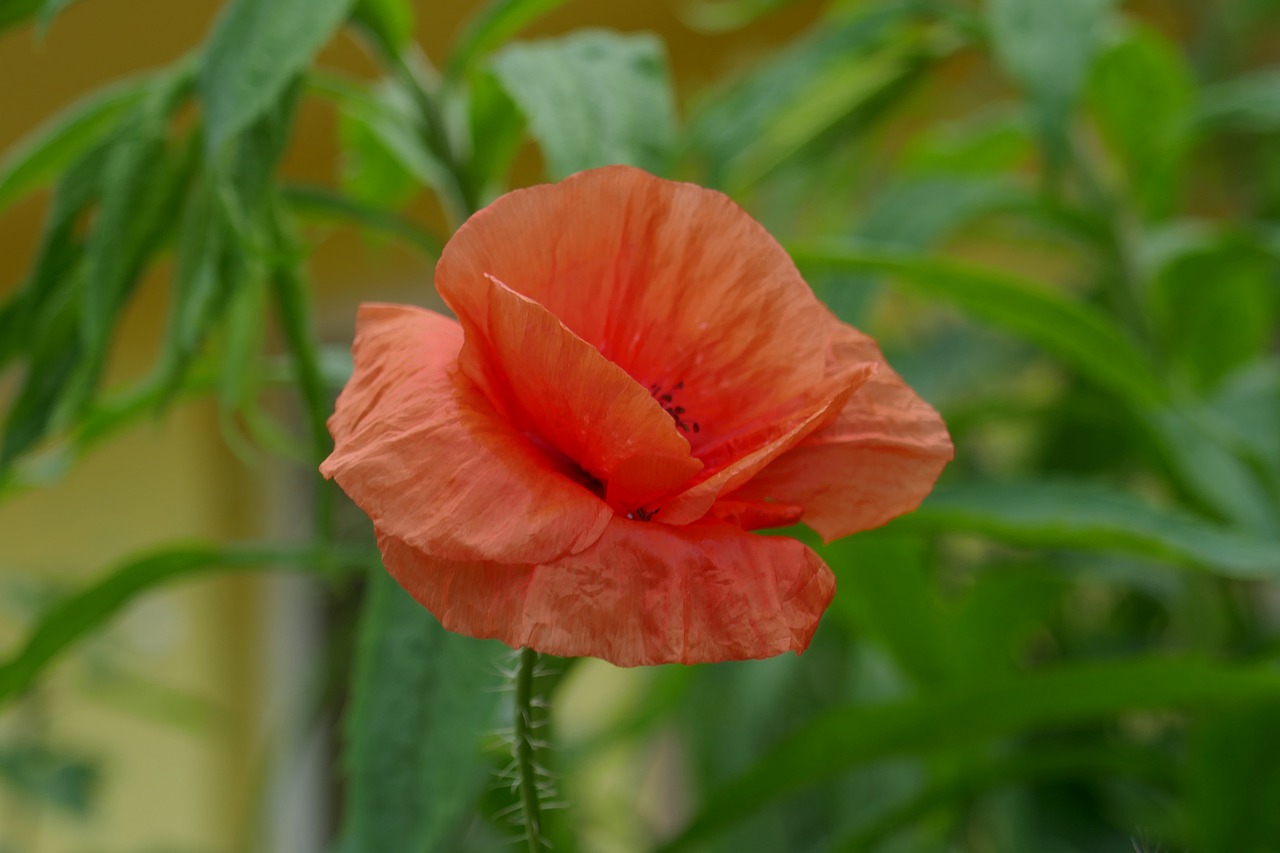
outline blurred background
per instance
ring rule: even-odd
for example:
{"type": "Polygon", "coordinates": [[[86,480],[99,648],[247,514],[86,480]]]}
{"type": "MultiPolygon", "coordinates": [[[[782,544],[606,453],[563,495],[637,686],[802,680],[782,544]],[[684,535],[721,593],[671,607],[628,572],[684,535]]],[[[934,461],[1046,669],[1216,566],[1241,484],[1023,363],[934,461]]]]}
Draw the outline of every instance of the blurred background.
{"type": "Polygon", "coordinates": [[[328,447],[317,425],[345,377],[356,304],[367,299],[441,307],[431,284],[435,252],[468,210],[506,190],[615,161],[724,190],[768,226],[833,310],[880,340],[892,364],[946,417],[958,455],[924,509],[875,532],[818,548],[839,576],[839,596],[805,657],[715,666],[620,670],[596,661],[559,662],[544,683],[554,702],[557,849],[781,851],[1280,851],[1280,596],[1280,2],[674,0],[636,3],[524,2],[0,0],[0,561],[0,851],[7,853],[506,849],[511,791],[501,784],[504,650],[443,634],[383,582],[363,519],[313,473],[328,447]]]}

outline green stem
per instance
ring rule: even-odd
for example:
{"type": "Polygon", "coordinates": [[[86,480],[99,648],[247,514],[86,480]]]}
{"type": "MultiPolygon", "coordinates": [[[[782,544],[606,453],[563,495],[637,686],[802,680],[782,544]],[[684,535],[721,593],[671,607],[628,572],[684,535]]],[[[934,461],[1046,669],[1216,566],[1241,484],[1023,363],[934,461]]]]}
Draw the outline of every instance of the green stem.
{"type": "Polygon", "coordinates": [[[542,853],[544,845],[541,829],[541,812],[537,785],[536,750],[533,738],[533,690],[534,672],[537,662],[537,652],[526,647],[520,651],[520,662],[515,685],[514,751],[518,774],[520,803],[525,825],[527,846],[530,853],[542,853]]]}
{"type": "Polygon", "coordinates": [[[449,185],[441,188],[441,200],[453,221],[454,229],[479,208],[479,195],[472,183],[466,165],[451,141],[444,115],[438,102],[440,84],[437,75],[421,51],[412,53],[407,59],[402,53],[390,57],[394,72],[413,98],[423,123],[422,136],[427,147],[444,166],[450,181],[449,185]]]}

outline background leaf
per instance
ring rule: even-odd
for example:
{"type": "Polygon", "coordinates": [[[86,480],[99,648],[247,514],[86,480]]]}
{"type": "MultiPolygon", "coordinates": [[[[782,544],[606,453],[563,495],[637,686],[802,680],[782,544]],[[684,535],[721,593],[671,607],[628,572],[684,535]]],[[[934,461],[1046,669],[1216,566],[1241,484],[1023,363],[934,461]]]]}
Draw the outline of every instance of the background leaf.
{"type": "Polygon", "coordinates": [[[939,490],[906,523],[977,532],[1002,540],[1035,547],[1071,547],[1092,550],[1115,550],[1161,559],[1186,562],[1234,577],[1276,577],[1280,570],[1280,542],[1237,532],[1175,510],[1157,508],[1125,494],[1096,485],[1064,482],[1048,483],[1021,482],[1004,484],[988,483],[939,490]]]}
{"type": "Polygon", "coordinates": [[[11,789],[38,803],[51,805],[63,811],[82,818],[90,813],[101,783],[101,768],[89,758],[52,749],[42,744],[22,742],[13,744],[0,745],[0,777],[11,789]]]}
{"type": "Polygon", "coordinates": [[[537,19],[563,5],[564,0],[490,0],[468,22],[454,44],[447,68],[448,75],[452,78],[464,77],[485,55],[491,53],[537,19]]]}
{"type": "Polygon", "coordinates": [[[986,8],[988,29],[994,55],[1009,76],[1024,88],[1031,103],[1032,111],[1042,131],[1051,163],[1061,164],[1067,157],[1069,123],[1080,92],[1087,78],[1091,62],[1102,41],[1112,4],[1111,0],[1075,0],[1065,3],[1036,0],[987,0],[986,8]]]}
{"type": "Polygon", "coordinates": [[[151,84],[151,78],[144,77],[120,82],[93,92],[59,113],[10,150],[0,165],[0,211],[42,184],[53,179],[113,131],[118,120],[141,100],[151,84]]]}
{"type": "Polygon", "coordinates": [[[1080,303],[1073,302],[1036,283],[1010,275],[904,253],[893,253],[834,243],[823,245],[788,247],[800,267],[894,274],[901,285],[949,302],[974,317],[1008,330],[1054,353],[1100,385],[1114,391],[1127,400],[1146,405],[1159,403],[1167,395],[1144,353],[1104,314],[1080,303]]]}
{"type": "Polygon", "coordinates": [[[215,163],[227,142],[269,111],[290,83],[301,73],[349,13],[354,0],[233,0],[222,12],[209,39],[202,62],[200,89],[204,107],[206,149],[215,163]]]}
{"type": "Polygon", "coordinates": [[[47,666],[76,642],[104,623],[139,595],[167,582],[204,572],[277,567],[330,571],[367,562],[368,552],[361,549],[347,549],[258,545],[188,545],[163,549],[141,557],[126,560],[106,572],[101,580],[62,600],[43,616],[16,653],[0,666],[0,705],[12,700],[30,686],[47,666]]]}
{"type": "Polygon", "coordinates": [[[928,692],[901,702],[833,710],[800,727],[732,783],[713,794],[679,837],[659,849],[665,853],[685,849],[731,821],[766,804],[784,792],[823,779],[843,769],[900,754],[935,750],[1048,726],[1077,723],[1135,709],[1223,707],[1280,698],[1280,674],[1267,666],[1228,667],[1193,661],[1137,660],[1077,664],[1019,678],[928,692]]]}
{"type": "Polygon", "coordinates": [[[381,46],[393,55],[402,50],[411,43],[414,25],[414,10],[410,0],[357,0],[351,16],[355,21],[367,27],[381,46]]]}
{"type": "Polygon", "coordinates": [[[1205,130],[1225,128],[1257,132],[1270,132],[1280,129],[1280,68],[1261,69],[1231,80],[1208,86],[1200,92],[1198,117],[1205,130]]]}
{"type": "Polygon", "coordinates": [[[743,185],[779,161],[863,102],[880,85],[890,84],[905,66],[903,53],[893,55],[893,46],[899,45],[918,6],[913,3],[889,3],[824,21],[763,64],[706,98],[691,120],[689,149],[702,162],[710,185],[724,187],[743,185]],[[801,133],[784,126],[783,116],[796,109],[806,112],[801,133]],[[758,141],[771,138],[766,151],[758,154],[758,141]],[[889,53],[880,55],[887,44],[889,53]]]}
{"type": "Polygon", "coordinates": [[[1137,28],[1125,38],[1102,53],[1095,65],[1089,87],[1089,98],[1103,134],[1121,159],[1135,196],[1148,216],[1165,216],[1172,210],[1189,141],[1196,83],[1177,49],[1155,31],[1137,28]]]}
{"type": "Polygon", "coordinates": [[[384,570],[372,573],[364,612],[351,709],[347,717],[345,766],[350,780],[340,849],[347,853],[393,850],[417,853],[448,849],[475,805],[492,769],[481,748],[484,737],[499,727],[498,707],[508,697],[498,689],[503,684],[502,665],[510,659],[509,650],[497,643],[476,640],[446,632],[429,612],[411,598],[384,570]]]}
{"type": "Polygon", "coordinates": [[[566,37],[510,45],[492,58],[496,76],[523,113],[543,152],[550,176],[556,180],[583,169],[617,163],[633,165],[661,175],[668,170],[675,137],[675,111],[663,46],[656,38],[644,34],[626,35],[599,30],[583,30],[566,37]]]}

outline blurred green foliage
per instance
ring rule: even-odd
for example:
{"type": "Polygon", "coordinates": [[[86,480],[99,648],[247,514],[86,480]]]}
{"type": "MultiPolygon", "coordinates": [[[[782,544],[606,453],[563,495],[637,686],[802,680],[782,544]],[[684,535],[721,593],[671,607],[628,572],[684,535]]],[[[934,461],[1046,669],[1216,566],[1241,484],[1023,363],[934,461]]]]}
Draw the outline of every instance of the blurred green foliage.
{"type": "MultiPolygon", "coordinates": [[[[946,416],[958,457],[923,509],[880,530],[818,548],[839,575],[840,592],[810,652],[798,659],[652,671],[646,695],[590,747],[555,759],[567,781],[594,750],[674,734],[686,753],[687,823],[654,849],[746,851],[1272,851],[1280,849],[1280,623],[1280,69],[1256,60],[1275,44],[1280,2],[1183,4],[1186,42],[1140,11],[1109,0],[832,0],[808,32],[699,93],[681,120],[663,45],[655,36],[590,30],[528,42],[512,39],[557,0],[490,0],[435,68],[410,40],[414,12],[407,0],[230,0],[203,48],[174,66],[101,90],[34,132],[0,163],[0,209],[50,183],[54,197],[28,278],[0,308],[0,368],[19,375],[0,442],[0,495],[40,485],[109,437],[182,396],[215,393],[224,414],[273,447],[287,434],[261,407],[266,385],[296,386],[307,412],[309,461],[328,452],[323,421],[344,366],[316,343],[305,282],[307,224],[344,222],[434,253],[443,241],[401,213],[419,185],[435,195],[454,223],[505,189],[520,145],[533,140],[551,177],[621,161],[728,191],[779,235],[829,305],[882,340],[893,362],[946,416]],[[133,387],[101,388],[102,358],[141,273],[168,253],[175,257],[169,339],[153,374],[133,387]],[[340,116],[341,188],[284,185],[275,174],[301,99],[326,101],[340,116]],[[340,26],[353,26],[384,73],[371,83],[314,67],[314,55],[340,26]],[[285,358],[264,351],[267,323],[281,328],[285,358]],[[194,124],[174,117],[195,104],[194,124]]],[[[492,648],[445,635],[383,577],[374,575],[352,674],[341,851],[490,850],[513,800],[482,785],[505,761],[487,740],[502,715],[491,691],[492,648]]],[[[17,701],[49,661],[148,588],[198,570],[284,562],[334,569],[332,492],[320,493],[316,550],[185,547],[131,561],[47,611],[24,648],[0,668],[0,703],[17,701]]],[[[90,808],[98,770],[42,746],[0,745],[0,784],[72,813],[90,808]]],[[[718,32],[765,18],[787,0],[693,0],[681,8],[691,25],[718,32]]],[[[52,17],[64,2],[0,4],[0,28],[52,17]]],[[[573,804],[550,827],[560,849],[577,850],[573,804]]]]}

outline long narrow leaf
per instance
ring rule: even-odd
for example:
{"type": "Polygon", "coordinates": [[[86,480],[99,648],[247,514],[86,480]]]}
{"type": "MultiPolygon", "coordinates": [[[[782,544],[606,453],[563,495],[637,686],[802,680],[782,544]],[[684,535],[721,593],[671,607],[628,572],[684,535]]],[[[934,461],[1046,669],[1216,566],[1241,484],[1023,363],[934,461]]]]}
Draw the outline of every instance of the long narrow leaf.
{"type": "Polygon", "coordinates": [[[490,0],[469,22],[456,41],[446,69],[448,75],[453,78],[462,77],[486,54],[496,49],[540,17],[563,5],[566,0],[490,0]]]}
{"type": "Polygon", "coordinates": [[[353,225],[371,232],[398,239],[415,248],[425,256],[434,260],[439,257],[443,244],[441,239],[412,221],[396,214],[366,205],[325,188],[306,185],[290,185],[282,189],[283,199],[295,214],[305,221],[353,225]]]}
{"type": "Polygon", "coordinates": [[[1228,576],[1246,578],[1280,578],[1280,542],[1229,529],[1179,510],[1159,508],[1113,489],[1097,485],[1068,482],[1025,482],[952,487],[932,495],[918,512],[904,520],[906,525],[981,533],[1004,541],[1035,547],[1060,547],[1120,552],[1202,566],[1228,576]]]}
{"type": "Polygon", "coordinates": [[[1070,300],[1037,283],[1008,274],[909,253],[890,252],[843,243],[789,246],[794,259],[803,268],[892,274],[902,287],[951,303],[971,316],[1005,329],[1057,355],[1085,376],[1141,406],[1158,405],[1168,396],[1149,359],[1105,314],[1081,303],[1070,300]]]}
{"type": "Polygon", "coordinates": [[[660,174],[669,169],[675,138],[675,107],[663,43],[649,34],[623,34],[600,30],[583,30],[564,37],[509,45],[493,58],[494,73],[528,120],[530,130],[542,149],[550,176],[558,179],[586,168],[619,163],[635,165],[660,174]]]}
{"type": "Polygon", "coordinates": [[[151,81],[148,76],[119,82],[96,91],[65,109],[30,134],[8,153],[0,165],[0,211],[65,170],[78,158],[100,142],[110,133],[124,113],[139,102],[151,81]]]}
{"type": "Polygon", "coordinates": [[[233,0],[220,17],[205,52],[200,87],[205,106],[205,134],[207,151],[215,160],[227,142],[270,111],[292,81],[301,73],[350,12],[353,0],[233,0]]]}
{"type": "Polygon", "coordinates": [[[190,545],[167,548],[144,556],[127,560],[109,570],[101,580],[63,600],[44,615],[18,651],[0,667],[0,706],[28,688],[50,663],[140,595],[168,582],[214,571],[284,568],[330,571],[353,565],[369,564],[371,558],[366,550],[258,545],[190,545]]]}
{"type": "Polygon", "coordinates": [[[380,853],[391,850],[417,853],[454,848],[450,841],[475,806],[491,766],[481,747],[499,724],[498,707],[503,702],[501,664],[511,656],[505,646],[448,633],[381,568],[374,572],[363,615],[352,702],[345,724],[348,789],[340,849],[346,853],[380,853]]]}
{"type": "Polygon", "coordinates": [[[1079,663],[1018,678],[931,691],[898,703],[844,708],[821,715],[785,739],[745,773],[712,795],[678,838],[660,848],[663,853],[685,850],[745,815],[752,813],[784,794],[849,769],[883,759],[969,745],[984,739],[1020,734],[1047,727],[1091,722],[1134,710],[1213,708],[1280,698],[1280,671],[1270,666],[1231,666],[1193,660],[1136,659],[1095,663],[1079,663]]]}

